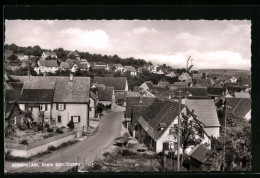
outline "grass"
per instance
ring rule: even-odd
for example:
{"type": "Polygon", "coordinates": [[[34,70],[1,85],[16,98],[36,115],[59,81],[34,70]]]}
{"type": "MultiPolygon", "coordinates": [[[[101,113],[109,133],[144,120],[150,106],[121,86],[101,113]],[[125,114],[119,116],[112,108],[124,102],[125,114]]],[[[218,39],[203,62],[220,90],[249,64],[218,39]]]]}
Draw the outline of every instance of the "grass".
{"type": "Polygon", "coordinates": [[[33,156],[26,158],[22,157],[12,156],[9,150],[5,155],[5,160],[8,161],[13,161],[17,162],[26,161],[32,161],[32,160],[40,158],[49,154],[53,152],[54,151],[56,151],[66,147],[74,144],[78,142],[78,140],[74,140],[76,141],[70,141],[63,143],[57,147],[51,146],[49,146],[47,151],[44,151],[37,154],[33,156]]]}

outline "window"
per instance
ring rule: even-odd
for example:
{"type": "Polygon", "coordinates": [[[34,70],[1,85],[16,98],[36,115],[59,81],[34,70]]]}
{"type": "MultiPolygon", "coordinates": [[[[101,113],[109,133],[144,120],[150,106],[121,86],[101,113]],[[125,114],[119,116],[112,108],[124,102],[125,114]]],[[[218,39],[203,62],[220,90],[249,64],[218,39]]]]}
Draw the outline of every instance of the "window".
{"type": "Polygon", "coordinates": [[[56,106],[56,110],[62,111],[66,109],[66,104],[64,103],[57,103],[56,106]]]}
{"type": "Polygon", "coordinates": [[[80,122],[80,116],[71,116],[71,120],[74,122],[80,122]]]}
{"type": "Polygon", "coordinates": [[[58,123],[61,123],[61,116],[58,116],[58,123]]]}
{"type": "Polygon", "coordinates": [[[47,111],[47,105],[45,104],[41,104],[40,107],[40,111],[47,111]]]}

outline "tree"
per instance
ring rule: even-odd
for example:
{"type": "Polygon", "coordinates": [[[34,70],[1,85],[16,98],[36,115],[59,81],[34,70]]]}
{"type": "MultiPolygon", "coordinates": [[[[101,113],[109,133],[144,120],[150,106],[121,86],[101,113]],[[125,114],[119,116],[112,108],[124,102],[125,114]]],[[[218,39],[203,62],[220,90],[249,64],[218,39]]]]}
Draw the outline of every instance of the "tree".
{"type": "Polygon", "coordinates": [[[11,61],[9,62],[16,62],[17,60],[17,56],[14,54],[12,54],[12,55],[7,58],[11,61]]]}
{"type": "MultiPolygon", "coordinates": [[[[204,137],[204,132],[201,124],[199,120],[197,120],[195,113],[194,115],[194,110],[190,111],[186,106],[187,113],[186,114],[184,113],[180,114],[182,115],[180,125],[180,143],[183,153],[185,153],[185,150],[190,146],[200,144],[202,140],[204,137]]],[[[174,127],[176,131],[178,129],[178,125],[176,125],[174,127]]]]}
{"type": "Polygon", "coordinates": [[[118,71],[114,73],[113,76],[114,77],[121,77],[121,73],[122,72],[118,71]]]}
{"type": "Polygon", "coordinates": [[[202,79],[205,79],[206,77],[206,75],[203,71],[202,75],[202,79]]]}
{"type": "Polygon", "coordinates": [[[67,125],[70,129],[74,129],[75,126],[73,121],[71,120],[67,125]]]}
{"type": "Polygon", "coordinates": [[[32,50],[32,54],[35,56],[41,56],[42,54],[42,48],[41,50],[40,46],[36,45],[37,46],[33,46],[32,50]]]}

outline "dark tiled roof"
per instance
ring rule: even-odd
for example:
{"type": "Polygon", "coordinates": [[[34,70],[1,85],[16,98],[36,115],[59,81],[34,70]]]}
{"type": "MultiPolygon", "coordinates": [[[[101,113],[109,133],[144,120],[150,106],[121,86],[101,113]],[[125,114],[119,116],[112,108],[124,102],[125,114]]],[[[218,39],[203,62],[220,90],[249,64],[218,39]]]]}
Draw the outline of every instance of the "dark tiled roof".
{"type": "Polygon", "coordinates": [[[222,93],[226,91],[225,90],[224,88],[216,87],[207,87],[207,92],[209,96],[219,96],[224,94],[222,93]]]}
{"type": "Polygon", "coordinates": [[[202,74],[201,73],[199,74],[193,74],[192,78],[198,80],[196,79],[201,79],[202,78],[202,74]]]}
{"type": "Polygon", "coordinates": [[[127,92],[119,92],[115,93],[115,99],[117,100],[121,100],[126,101],[126,98],[127,92]]]}
{"type": "Polygon", "coordinates": [[[114,87],[114,90],[125,90],[126,82],[127,82],[127,78],[123,77],[94,77],[93,79],[93,83],[106,84],[104,85],[114,87]]]}
{"type": "Polygon", "coordinates": [[[156,99],[158,98],[146,97],[142,97],[142,103],[140,103],[140,97],[126,97],[126,117],[129,118],[131,117],[132,106],[135,105],[146,105],[154,102],[158,102],[161,100],[156,99]]]}
{"type": "Polygon", "coordinates": [[[56,80],[56,78],[48,77],[29,77],[31,78],[25,81],[24,82],[23,89],[54,89],[56,80]]]}
{"type": "Polygon", "coordinates": [[[76,64],[78,67],[79,63],[77,60],[72,60],[69,59],[65,61],[69,64],[70,69],[71,68],[76,64]]]}
{"type": "Polygon", "coordinates": [[[96,101],[97,100],[97,96],[91,91],[90,92],[90,97],[94,100],[96,101]]]}
{"type": "MultiPolygon", "coordinates": [[[[157,141],[165,131],[167,129],[165,129],[161,131],[160,128],[160,123],[165,123],[166,128],[168,128],[177,117],[178,115],[178,108],[179,104],[176,102],[172,101],[172,102],[167,101],[162,103],[161,102],[158,106],[158,103],[152,103],[150,107],[148,109],[150,114],[152,115],[142,117],[142,116],[137,120],[140,124],[153,139],[157,141]],[[154,104],[157,107],[153,107],[154,104]],[[158,107],[159,105],[159,109],[158,107]]],[[[185,106],[181,104],[181,111],[185,106]]]]}
{"type": "Polygon", "coordinates": [[[59,77],[61,78],[57,78],[56,82],[54,95],[53,102],[68,102],[83,103],[87,103],[89,102],[90,82],[90,78],[88,77],[73,77],[72,83],[69,79],[69,77],[59,77]]]}
{"type": "Polygon", "coordinates": [[[196,81],[197,81],[199,86],[209,87],[213,86],[214,82],[210,79],[208,78],[206,79],[196,79],[196,81]]]}
{"type": "Polygon", "coordinates": [[[174,84],[172,84],[169,86],[170,88],[173,87],[187,87],[188,86],[188,82],[174,82],[174,84]]]}
{"type": "Polygon", "coordinates": [[[59,67],[57,61],[55,60],[48,60],[42,59],[40,60],[39,61],[39,62],[41,66],[50,67],[59,67]]]}
{"type": "Polygon", "coordinates": [[[232,107],[227,110],[227,112],[229,112],[233,113],[236,117],[243,118],[244,118],[247,113],[251,110],[251,99],[249,98],[226,98],[226,105],[230,107],[232,107]]]}
{"type": "Polygon", "coordinates": [[[189,99],[187,99],[185,104],[191,111],[194,110],[194,114],[196,115],[198,120],[204,124],[206,126],[220,126],[217,114],[215,105],[214,100],[210,99],[193,100],[189,99]]]}
{"type": "Polygon", "coordinates": [[[46,56],[56,56],[56,53],[55,52],[54,52],[47,51],[42,53],[45,53],[46,56]]]}
{"type": "Polygon", "coordinates": [[[60,65],[61,68],[65,69],[69,69],[70,67],[69,63],[65,62],[62,62],[60,65]]]}
{"type": "Polygon", "coordinates": [[[19,100],[20,95],[22,90],[23,84],[24,83],[16,82],[10,82],[12,83],[8,83],[12,86],[13,90],[5,90],[5,101],[14,101],[14,102],[19,100]]]}
{"type": "Polygon", "coordinates": [[[149,89],[153,89],[154,86],[152,82],[151,81],[147,81],[145,82],[149,89]]]}
{"type": "Polygon", "coordinates": [[[19,103],[51,103],[53,98],[54,90],[52,89],[23,89],[22,94],[21,94],[19,99],[19,103]]]}
{"type": "Polygon", "coordinates": [[[110,87],[106,86],[104,90],[103,88],[98,88],[98,91],[99,101],[112,101],[113,97],[114,87],[110,87]]]}
{"type": "Polygon", "coordinates": [[[207,96],[207,88],[205,87],[185,87],[187,88],[183,88],[179,89],[181,90],[183,95],[187,94],[189,97],[189,95],[194,96],[207,96]]]}
{"type": "Polygon", "coordinates": [[[136,69],[134,67],[130,66],[124,66],[124,68],[128,71],[132,72],[136,72],[136,69]]]}
{"type": "Polygon", "coordinates": [[[203,163],[207,160],[208,156],[209,158],[210,150],[206,148],[203,144],[200,145],[195,147],[190,156],[201,163],[203,163]]]}

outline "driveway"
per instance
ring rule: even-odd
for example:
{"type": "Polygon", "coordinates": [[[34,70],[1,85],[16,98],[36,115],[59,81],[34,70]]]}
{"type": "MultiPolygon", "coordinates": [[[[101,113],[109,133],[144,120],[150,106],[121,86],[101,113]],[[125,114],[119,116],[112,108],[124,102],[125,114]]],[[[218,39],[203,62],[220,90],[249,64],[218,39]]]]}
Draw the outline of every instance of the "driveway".
{"type": "Polygon", "coordinates": [[[107,147],[112,144],[114,139],[120,136],[121,126],[121,118],[124,112],[120,111],[113,112],[107,113],[101,118],[97,132],[93,135],[82,141],[62,150],[58,151],[51,155],[43,158],[39,160],[32,162],[37,164],[34,164],[30,167],[21,167],[23,168],[12,167],[12,162],[5,162],[5,170],[8,172],[18,173],[19,172],[29,172],[27,173],[36,172],[63,172],[74,166],[79,162],[82,166],[84,163],[91,163],[95,158],[97,156],[102,154],[102,149],[107,147]]]}

